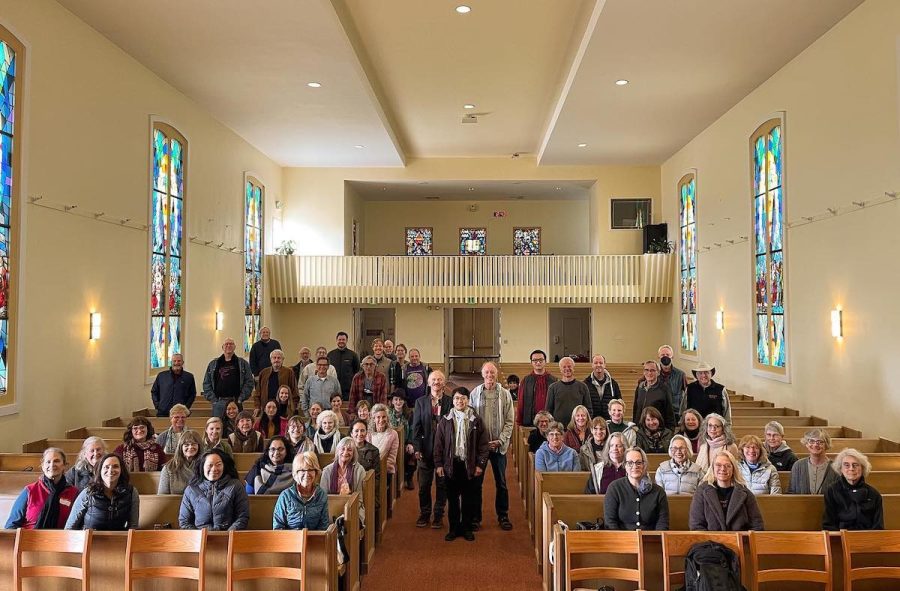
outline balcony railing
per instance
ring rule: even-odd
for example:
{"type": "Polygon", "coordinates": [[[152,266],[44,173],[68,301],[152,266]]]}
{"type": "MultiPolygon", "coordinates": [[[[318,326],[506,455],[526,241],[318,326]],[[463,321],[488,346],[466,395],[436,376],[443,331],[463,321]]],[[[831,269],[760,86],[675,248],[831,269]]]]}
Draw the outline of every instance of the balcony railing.
{"type": "Polygon", "coordinates": [[[569,303],[643,303],[672,301],[675,256],[663,254],[639,255],[489,256],[478,257],[456,256],[267,256],[266,290],[273,303],[360,303],[373,304],[396,303],[569,303]]]}

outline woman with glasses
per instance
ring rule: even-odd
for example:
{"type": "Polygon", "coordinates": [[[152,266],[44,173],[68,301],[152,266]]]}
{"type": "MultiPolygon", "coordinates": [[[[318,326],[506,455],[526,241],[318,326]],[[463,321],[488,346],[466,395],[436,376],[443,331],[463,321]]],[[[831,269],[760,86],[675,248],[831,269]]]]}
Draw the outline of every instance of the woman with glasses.
{"type": "Polygon", "coordinates": [[[189,408],[181,404],[175,404],[169,411],[170,427],[158,434],[155,441],[161,446],[168,457],[172,457],[177,449],[180,435],[185,431],[186,419],[190,414],[189,408]]]}
{"type": "Polygon", "coordinates": [[[146,417],[134,417],[123,434],[123,443],[116,447],[114,453],[122,458],[125,468],[130,472],[145,472],[160,471],[168,459],[162,448],[154,439],[154,430],[152,425],[146,417]]]}
{"type": "Polygon", "coordinates": [[[539,411],[535,416],[533,420],[534,429],[529,434],[527,441],[529,447],[529,451],[536,454],[542,444],[547,441],[547,432],[551,423],[554,423],[553,417],[548,411],[539,411]]]}
{"type": "Polygon", "coordinates": [[[641,448],[633,447],[625,453],[625,462],[626,478],[616,480],[609,485],[604,500],[604,525],[607,530],[669,530],[669,513],[667,496],[664,490],[650,479],[648,473],[648,463],[646,453],[641,448]]]}
{"type": "Polygon", "coordinates": [[[763,494],[781,494],[781,485],[778,472],[768,459],[762,441],[754,435],[747,435],[742,438],[738,446],[740,453],[740,469],[749,489],[756,495],[763,494]]]}
{"type": "Polygon", "coordinates": [[[831,446],[831,438],[826,429],[815,428],[810,430],[801,438],[801,442],[809,452],[809,456],[794,463],[791,469],[791,477],[788,489],[788,494],[822,494],[839,479],[839,475],[833,468],[829,459],[826,455],[831,446]]]}
{"type": "Polygon", "coordinates": [[[884,521],[883,502],[881,494],[865,481],[871,470],[871,465],[866,456],[852,447],[840,451],[834,461],[833,466],[836,471],[841,471],[837,481],[824,492],[824,502],[823,529],[832,531],[847,530],[885,530],[884,521]]]}
{"type": "Polygon", "coordinates": [[[668,449],[669,460],[662,462],[655,472],[655,481],[669,495],[692,495],[696,490],[703,475],[701,468],[692,460],[693,456],[689,440],[683,435],[674,435],[671,440],[668,449]]]}
{"type": "Polygon", "coordinates": [[[563,424],[558,422],[550,423],[547,433],[547,440],[540,447],[535,455],[535,469],[540,472],[556,472],[577,471],[579,467],[579,453],[564,444],[565,430],[563,424]]]}
{"type": "Polygon", "coordinates": [[[719,450],[724,449],[734,457],[739,457],[739,452],[735,443],[735,438],[731,430],[730,425],[721,415],[712,413],[706,416],[701,425],[701,436],[703,441],[697,453],[697,463],[705,472],[712,464],[712,459],[719,450]]]}
{"type": "Polygon", "coordinates": [[[315,447],[313,441],[306,435],[306,426],[300,416],[295,415],[288,419],[287,428],[287,438],[292,448],[294,455],[307,451],[315,451],[315,447]]]}
{"type": "Polygon", "coordinates": [[[765,440],[765,450],[771,463],[775,466],[777,471],[790,471],[793,465],[798,459],[794,453],[784,440],[784,428],[782,424],[777,421],[771,421],[764,426],[765,440]]]}
{"type": "Polygon", "coordinates": [[[265,451],[256,461],[248,472],[245,481],[245,489],[248,495],[277,494],[290,487],[292,482],[291,463],[293,459],[292,449],[288,441],[284,436],[276,435],[269,440],[265,451]]]}
{"type": "Polygon", "coordinates": [[[316,531],[325,531],[330,523],[327,492],[315,483],[320,470],[317,456],[312,452],[303,452],[294,457],[292,464],[293,485],[281,492],[275,505],[273,515],[273,530],[306,529],[316,531]]]}

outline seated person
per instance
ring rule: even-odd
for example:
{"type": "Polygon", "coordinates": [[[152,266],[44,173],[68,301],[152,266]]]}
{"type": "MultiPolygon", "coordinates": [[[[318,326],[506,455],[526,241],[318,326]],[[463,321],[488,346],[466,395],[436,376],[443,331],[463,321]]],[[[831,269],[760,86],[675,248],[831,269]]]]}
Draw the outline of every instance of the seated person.
{"type": "Polygon", "coordinates": [[[180,435],[185,431],[186,419],[190,414],[189,408],[181,404],[175,404],[169,411],[170,427],[160,433],[156,437],[156,441],[162,448],[167,457],[171,457],[177,448],[180,435]]]}
{"type": "Polygon", "coordinates": [[[275,400],[277,409],[277,414],[284,419],[286,419],[296,414],[296,409],[291,396],[291,390],[289,386],[280,386],[277,392],[275,400]]]}
{"type": "Polygon", "coordinates": [[[237,420],[238,416],[242,410],[242,405],[232,399],[226,404],[225,411],[225,415],[223,421],[223,426],[222,437],[227,439],[237,428],[237,420]]]}
{"type": "MultiPolygon", "coordinates": [[[[356,445],[350,437],[344,437],[335,446],[335,460],[323,469],[320,485],[330,494],[350,495],[354,492],[359,492],[362,500],[364,482],[366,471],[358,460],[356,445]]],[[[360,520],[364,519],[364,509],[361,499],[360,510],[360,520]]]]}
{"type": "Polygon", "coordinates": [[[195,474],[196,464],[201,454],[203,443],[202,437],[197,431],[190,430],[184,432],[180,438],[180,443],[173,456],[163,467],[160,476],[157,494],[182,494],[189,484],[195,474]]]}
{"type": "Polygon", "coordinates": [[[669,443],[673,435],[673,431],[664,426],[662,415],[659,410],[652,406],[646,406],[641,413],[640,422],[636,435],[636,446],[641,448],[647,453],[667,453],[669,443]]]}
{"type": "Polygon", "coordinates": [[[823,529],[832,531],[845,530],[884,530],[883,500],[880,493],[873,487],[864,481],[871,471],[871,465],[866,456],[853,448],[847,448],[839,452],[833,463],[834,469],[840,471],[839,479],[824,492],[824,502],[823,529]]]}
{"type": "Polygon", "coordinates": [[[276,435],[269,440],[265,451],[254,463],[248,472],[245,481],[245,489],[248,495],[277,494],[290,487],[292,483],[291,463],[293,459],[292,449],[286,437],[276,435]]]}
{"type": "Polygon", "coordinates": [[[366,400],[362,400],[357,403],[356,408],[356,412],[355,416],[351,416],[351,422],[357,420],[362,420],[369,424],[371,417],[371,408],[370,403],[366,400]]]}
{"type": "Polygon", "coordinates": [[[316,428],[312,438],[316,453],[332,453],[336,444],[341,438],[337,425],[336,415],[331,410],[323,411],[318,415],[316,428]]]}
{"type": "Polygon", "coordinates": [[[288,419],[287,426],[287,437],[288,441],[291,445],[294,456],[305,451],[315,451],[314,445],[312,441],[306,434],[306,426],[301,417],[296,415],[288,419]]]}
{"type": "Polygon", "coordinates": [[[669,530],[669,512],[667,496],[664,490],[650,479],[648,472],[648,462],[646,452],[640,448],[635,447],[628,450],[625,455],[626,478],[617,479],[609,485],[604,500],[604,527],[610,530],[669,530]]]}
{"type": "Polygon", "coordinates": [[[237,423],[235,431],[228,436],[228,440],[232,449],[233,453],[262,453],[265,440],[259,431],[254,429],[254,420],[253,411],[245,410],[240,412],[237,418],[237,423]]]}
{"type": "Polygon", "coordinates": [[[688,408],[682,415],[675,432],[686,437],[690,443],[693,454],[697,454],[702,443],[701,428],[703,418],[697,410],[688,408]]]}
{"type": "Polygon", "coordinates": [[[84,441],[74,466],[64,473],[67,481],[71,486],[75,486],[79,491],[85,488],[93,478],[96,465],[100,458],[107,453],[107,448],[105,442],[102,438],[95,436],[90,436],[84,441]]]}
{"type": "Polygon", "coordinates": [[[223,422],[221,418],[217,417],[211,417],[206,421],[205,434],[203,445],[203,451],[218,449],[230,456],[233,455],[233,451],[228,441],[223,434],[223,422]]]}
{"type": "Polygon", "coordinates": [[[530,453],[536,453],[543,443],[547,442],[546,434],[550,424],[555,422],[552,415],[546,411],[540,411],[535,415],[533,424],[535,427],[529,434],[527,441],[530,453]]]}
{"type": "Polygon", "coordinates": [[[307,529],[314,531],[325,531],[330,523],[327,492],[315,483],[320,470],[317,456],[312,452],[306,451],[298,454],[293,458],[292,467],[294,485],[290,486],[280,493],[273,512],[273,530],[281,530],[290,529],[294,530],[307,529]]]}
{"type": "Polygon", "coordinates": [[[779,475],[774,466],[768,461],[762,440],[753,435],[747,435],[740,440],[738,448],[741,455],[740,466],[741,474],[747,486],[753,494],[781,494],[781,487],[779,475]]]}
{"type": "Polygon", "coordinates": [[[320,403],[315,402],[310,405],[308,410],[309,418],[305,425],[307,434],[313,434],[317,428],[317,417],[325,409],[320,403]]]}
{"type": "Polygon", "coordinates": [[[632,422],[625,420],[626,403],[621,399],[612,399],[608,404],[608,411],[611,419],[607,422],[607,429],[610,434],[618,432],[623,433],[625,439],[626,449],[635,445],[636,439],[636,426],[632,422]]]}
{"type": "Polygon", "coordinates": [[[579,451],[579,456],[580,470],[589,471],[595,463],[602,461],[602,455],[605,444],[608,438],[607,423],[604,418],[598,416],[591,419],[591,435],[581,447],[579,451]]]}
{"type": "Polygon", "coordinates": [[[134,417],[129,424],[123,435],[123,443],[116,447],[115,454],[122,458],[126,469],[130,472],[146,472],[159,471],[168,459],[165,454],[162,447],[154,440],[154,430],[152,425],[146,417],[134,417]]]}
{"type": "Polygon", "coordinates": [[[396,430],[390,426],[388,415],[388,409],[386,405],[378,404],[373,407],[372,414],[372,428],[368,430],[366,439],[379,450],[381,457],[387,458],[386,466],[388,474],[387,487],[387,497],[392,499],[392,490],[393,476],[396,472],[397,459],[399,451],[399,436],[396,430]]]}
{"type": "Polygon", "coordinates": [[[50,447],[43,452],[41,466],[42,476],[35,482],[26,486],[15,500],[5,526],[6,529],[63,529],[69,516],[72,505],[79,493],[78,489],[67,482],[64,475],[66,466],[66,455],[60,448],[50,447]]]}
{"type": "Polygon", "coordinates": [[[540,472],[552,472],[577,471],[579,467],[579,453],[563,443],[565,430],[561,422],[552,422],[547,431],[547,440],[540,447],[535,455],[535,469],[540,472]]]}
{"type": "Polygon", "coordinates": [[[711,467],[714,455],[721,449],[726,449],[734,458],[739,456],[734,436],[731,430],[731,425],[720,415],[712,413],[705,417],[701,425],[701,445],[697,453],[697,464],[705,471],[711,467]]]}
{"type": "Polygon", "coordinates": [[[703,479],[692,498],[689,515],[689,530],[694,531],[727,531],[764,530],[764,522],[755,497],[745,485],[736,459],[727,449],[718,449],[712,457],[712,466],[703,479]]]}
{"type": "Polygon", "coordinates": [[[577,405],[572,412],[571,419],[566,429],[564,440],[565,445],[574,450],[579,451],[586,442],[590,435],[590,417],[588,409],[583,405],[577,405]]]}
{"type": "Polygon", "coordinates": [[[253,427],[266,440],[277,435],[284,435],[287,424],[287,419],[282,417],[278,414],[277,403],[273,400],[268,400],[264,407],[264,411],[253,427]]]}
{"type": "Polygon", "coordinates": [[[106,454],[100,461],[93,480],[78,496],[72,508],[65,526],[66,530],[78,530],[89,529],[105,531],[122,531],[139,528],[139,493],[130,483],[127,469],[117,454],[106,454]]]}
{"type": "Polygon", "coordinates": [[[231,455],[220,449],[211,449],[206,451],[197,463],[194,477],[184,493],[179,513],[179,525],[181,529],[198,529],[207,528],[212,531],[241,530],[246,529],[249,521],[249,502],[245,489],[240,481],[231,455]]]}
{"type": "Polygon", "coordinates": [[[692,461],[693,457],[689,440],[683,435],[674,435],[669,443],[668,452],[670,459],[661,463],[655,473],[655,481],[669,495],[693,495],[697,488],[704,473],[696,463],[692,461]]]}
{"type": "Polygon", "coordinates": [[[516,401],[518,400],[518,390],[520,383],[520,378],[515,374],[509,374],[506,379],[506,386],[513,400],[516,401]]]}
{"type": "Polygon", "coordinates": [[[335,415],[337,422],[336,427],[349,427],[351,420],[350,414],[342,408],[343,400],[340,394],[335,394],[330,398],[331,410],[335,415]]]}
{"type": "Polygon", "coordinates": [[[839,479],[839,475],[833,468],[827,453],[831,446],[831,438],[826,429],[814,428],[806,432],[801,442],[809,452],[809,456],[795,462],[791,469],[791,477],[788,494],[822,494],[839,479]]]}
{"type": "Polygon", "coordinates": [[[623,432],[616,432],[610,434],[606,442],[601,461],[594,464],[590,469],[591,473],[588,479],[585,489],[585,494],[605,494],[609,485],[615,480],[626,477],[624,464],[625,460],[625,437],[623,432]]]}
{"type": "Polygon", "coordinates": [[[784,441],[784,427],[777,421],[771,421],[764,427],[765,439],[765,450],[770,461],[777,471],[790,471],[793,465],[797,460],[796,456],[789,446],[784,441]]]}

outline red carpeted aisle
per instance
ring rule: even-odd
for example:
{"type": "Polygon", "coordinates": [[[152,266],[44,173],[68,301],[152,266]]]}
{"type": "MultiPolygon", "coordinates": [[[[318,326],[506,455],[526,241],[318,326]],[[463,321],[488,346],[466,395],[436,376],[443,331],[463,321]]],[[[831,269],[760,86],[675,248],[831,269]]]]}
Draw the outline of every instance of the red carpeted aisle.
{"type": "Polygon", "coordinates": [[[513,465],[510,460],[506,476],[510,487],[510,518],[515,528],[509,532],[501,530],[497,524],[494,508],[495,486],[489,469],[484,485],[483,526],[472,543],[460,538],[452,542],[443,541],[448,528],[438,530],[415,528],[415,522],[418,516],[418,492],[405,490],[395,506],[393,517],[388,523],[382,544],[376,548],[375,560],[370,572],[361,580],[364,591],[456,591],[474,589],[481,591],[540,591],[543,584],[537,570],[532,541],[529,534],[513,465]]]}

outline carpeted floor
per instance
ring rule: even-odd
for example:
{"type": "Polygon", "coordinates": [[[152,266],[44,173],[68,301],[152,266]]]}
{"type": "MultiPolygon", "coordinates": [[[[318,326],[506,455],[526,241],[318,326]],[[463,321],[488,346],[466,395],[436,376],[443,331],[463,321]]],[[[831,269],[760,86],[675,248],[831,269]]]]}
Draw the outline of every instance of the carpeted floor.
{"type": "Polygon", "coordinates": [[[513,465],[510,460],[507,471],[507,479],[510,489],[510,518],[515,528],[509,532],[501,530],[497,524],[494,508],[495,488],[490,468],[484,484],[483,526],[473,543],[460,538],[452,542],[443,541],[448,528],[438,530],[415,528],[415,522],[418,516],[418,501],[417,490],[405,491],[395,505],[393,517],[389,522],[381,545],[376,548],[374,563],[368,574],[362,578],[362,588],[366,591],[456,591],[469,589],[483,591],[540,591],[542,585],[535,558],[513,465]]]}

